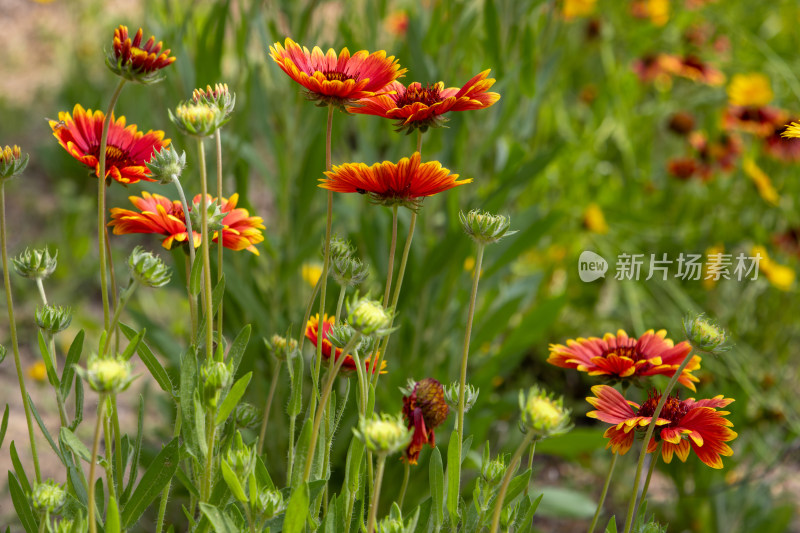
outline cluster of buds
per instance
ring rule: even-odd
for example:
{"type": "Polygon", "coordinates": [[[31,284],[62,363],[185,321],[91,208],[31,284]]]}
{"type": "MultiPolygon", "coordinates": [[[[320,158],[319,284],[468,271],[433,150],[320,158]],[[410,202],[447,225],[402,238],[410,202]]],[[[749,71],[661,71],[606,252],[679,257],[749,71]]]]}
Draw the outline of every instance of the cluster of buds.
{"type": "Polygon", "coordinates": [[[213,88],[209,85],[204,89],[195,89],[192,94],[192,99],[195,104],[200,104],[217,106],[226,118],[230,116],[234,110],[236,98],[235,94],[230,91],[227,85],[217,83],[213,88]]]}
{"type": "Polygon", "coordinates": [[[726,331],[709,319],[702,314],[686,317],[683,321],[684,330],[688,342],[697,350],[709,353],[720,353],[729,350],[731,346],[726,346],[727,336],[726,331]]]}
{"type": "Polygon", "coordinates": [[[72,319],[71,308],[63,306],[45,305],[36,309],[35,314],[35,321],[38,327],[44,332],[50,335],[54,335],[66,329],[71,323],[72,319]]]}
{"type": "Polygon", "coordinates": [[[383,519],[377,524],[376,533],[413,533],[416,529],[418,518],[418,514],[409,519],[408,523],[405,523],[399,506],[395,502],[390,510],[390,514],[383,519]]]}
{"type": "Polygon", "coordinates": [[[179,155],[177,151],[164,146],[161,150],[154,152],[152,158],[145,164],[150,171],[152,179],[159,180],[161,184],[167,185],[180,179],[183,171],[186,167],[186,153],[182,151],[179,155]]]}
{"type": "MultiPolygon", "coordinates": [[[[206,198],[205,206],[209,231],[213,232],[222,230],[225,226],[223,222],[228,213],[222,212],[220,204],[218,200],[212,200],[210,196],[206,198]]],[[[194,228],[201,228],[202,207],[200,202],[193,202],[190,212],[191,221],[194,228]]]]}
{"type": "Polygon", "coordinates": [[[233,373],[232,360],[227,363],[211,360],[205,363],[201,369],[201,374],[203,382],[203,395],[204,405],[210,408],[216,408],[222,391],[230,387],[233,380],[233,373]]]}
{"type": "Polygon", "coordinates": [[[505,236],[510,235],[517,232],[513,231],[509,232],[510,222],[510,218],[502,215],[495,215],[477,210],[473,210],[466,214],[460,211],[459,216],[464,231],[478,244],[487,244],[496,242],[505,236]]]}
{"type": "MultiPolygon", "coordinates": [[[[449,386],[444,386],[444,394],[445,400],[449,407],[456,410],[458,409],[460,387],[460,383],[456,382],[452,382],[449,386]]],[[[465,413],[469,412],[476,402],[481,391],[470,384],[465,384],[465,404],[464,411],[465,413]]]]}
{"type": "Polygon", "coordinates": [[[171,271],[158,256],[146,251],[141,246],[135,247],[130,256],[128,262],[132,277],[139,283],[145,286],[156,288],[166,285],[171,280],[171,271]]]}
{"type": "Polygon", "coordinates": [[[238,479],[247,479],[253,471],[255,467],[257,453],[255,446],[246,446],[243,441],[241,433],[237,431],[234,442],[226,454],[226,461],[228,465],[236,475],[238,479]]]}
{"type": "Polygon", "coordinates": [[[187,101],[179,104],[174,112],[169,109],[169,115],[170,119],[178,128],[184,134],[200,138],[212,136],[220,127],[226,123],[228,119],[220,108],[215,105],[203,102],[187,101]]]}
{"type": "Polygon", "coordinates": [[[41,249],[30,249],[26,248],[24,252],[12,259],[16,272],[20,275],[29,279],[36,280],[43,280],[48,278],[54,271],[57,265],[57,251],[51,256],[47,248],[41,249]]]}
{"type": "Polygon", "coordinates": [[[556,399],[538,386],[534,385],[526,394],[520,390],[519,403],[521,411],[520,427],[523,432],[531,431],[539,439],[560,435],[569,431],[572,427],[570,420],[570,410],[563,407],[563,396],[556,399]]]}
{"type": "Polygon", "coordinates": [[[357,293],[352,299],[347,302],[348,322],[355,330],[365,335],[385,336],[392,331],[391,327],[393,319],[393,315],[391,311],[383,307],[381,303],[375,300],[372,300],[367,297],[359,297],[357,293]]]}
{"type": "Polygon", "coordinates": [[[275,358],[279,361],[284,361],[298,349],[298,343],[296,339],[288,338],[275,334],[268,340],[264,339],[265,344],[275,358]]]}
{"type": "Polygon", "coordinates": [[[21,154],[21,149],[14,144],[13,148],[9,146],[5,146],[0,153],[0,183],[6,180],[17,176],[21,174],[27,166],[29,159],[29,154],[21,154]]]}
{"type": "Polygon", "coordinates": [[[94,391],[102,394],[106,393],[115,394],[123,391],[127,389],[135,378],[131,376],[132,368],[130,363],[126,360],[120,357],[99,357],[95,355],[89,358],[86,370],[77,366],[75,370],[90,387],[94,391]]]}
{"type": "Polygon", "coordinates": [[[355,436],[362,441],[369,450],[378,455],[390,455],[396,453],[406,447],[409,443],[413,432],[406,427],[401,415],[394,416],[385,414],[378,416],[360,417],[358,427],[353,429],[355,436]]]}
{"type": "Polygon", "coordinates": [[[47,481],[34,484],[30,497],[31,503],[35,510],[47,513],[59,513],[66,501],[67,495],[62,485],[58,484],[52,480],[47,481]]]}
{"type": "Polygon", "coordinates": [[[283,496],[279,491],[273,489],[263,488],[258,491],[256,501],[250,503],[255,509],[255,513],[260,521],[267,520],[276,516],[285,510],[286,506],[283,496]]]}
{"type": "Polygon", "coordinates": [[[127,26],[120,25],[114,32],[113,45],[106,58],[106,64],[111,71],[124,79],[144,84],[149,84],[161,81],[162,77],[158,76],[158,71],[174,62],[176,58],[169,55],[170,49],[162,50],[163,46],[161,42],[156,43],[154,35],[142,45],[143,31],[140,27],[133,39],[130,38],[127,26]]]}

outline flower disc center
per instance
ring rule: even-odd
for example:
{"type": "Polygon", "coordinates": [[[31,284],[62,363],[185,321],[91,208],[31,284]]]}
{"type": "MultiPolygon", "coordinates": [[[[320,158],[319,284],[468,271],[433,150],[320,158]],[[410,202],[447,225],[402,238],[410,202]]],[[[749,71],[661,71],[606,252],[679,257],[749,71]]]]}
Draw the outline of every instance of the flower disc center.
{"type": "Polygon", "coordinates": [[[427,106],[430,106],[442,101],[442,98],[440,92],[439,84],[427,85],[423,89],[422,85],[412,84],[401,97],[397,100],[397,107],[400,108],[418,102],[422,103],[427,106]]]}

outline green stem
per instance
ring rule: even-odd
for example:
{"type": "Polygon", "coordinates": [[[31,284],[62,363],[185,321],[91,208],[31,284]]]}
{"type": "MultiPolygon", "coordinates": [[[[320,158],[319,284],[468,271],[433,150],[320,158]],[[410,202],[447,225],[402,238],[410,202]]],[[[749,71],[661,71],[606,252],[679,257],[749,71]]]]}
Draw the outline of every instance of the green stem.
{"type": "Polygon", "coordinates": [[[211,495],[211,489],[213,477],[214,458],[215,458],[214,450],[216,435],[216,426],[215,422],[216,416],[216,406],[208,412],[206,417],[207,439],[207,447],[208,449],[205,468],[203,472],[201,500],[199,501],[208,503],[211,495]]]}
{"type": "Polygon", "coordinates": [[[2,251],[2,263],[10,332],[15,365],[18,379],[19,387],[25,413],[35,473],[37,482],[41,482],[41,475],[35,440],[30,407],[21,364],[13,305],[7,249],[5,198],[4,182],[0,180],[0,247],[2,251]]]}
{"type": "MultiPolygon", "coordinates": [[[[171,480],[170,478],[162,492],[156,527],[156,533],[162,533],[164,522],[169,495],[171,488],[171,480]]],[[[173,437],[177,437],[180,435],[181,427],[181,406],[179,402],[177,405],[175,426],[173,434],[173,437]]]]}
{"type": "Polygon", "coordinates": [[[123,478],[124,472],[121,441],[121,435],[116,394],[111,393],[111,398],[112,414],[111,418],[114,440],[114,444],[117,485],[119,491],[123,491],[123,478]]]}
{"type": "Polygon", "coordinates": [[[88,483],[88,511],[89,529],[90,533],[96,533],[97,531],[95,512],[95,478],[97,459],[100,437],[100,433],[105,403],[105,394],[101,393],[99,399],[97,410],[97,418],[94,433],[94,437],[90,459],[90,469],[88,483]]]}
{"type": "MultiPolygon", "coordinates": [[[[109,495],[109,499],[114,498],[116,501],[116,493],[114,475],[112,464],[110,460],[108,460],[108,456],[111,455],[119,456],[119,452],[114,453],[111,449],[109,444],[106,444],[105,446],[107,459],[105,468],[106,472],[106,480],[108,487],[109,495]]],[[[104,443],[109,443],[112,441],[112,430],[110,426],[110,416],[104,416],[103,419],[104,443]]]]}
{"type": "Polygon", "coordinates": [[[41,512],[40,515],[40,521],[38,531],[38,533],[45,533],[48,520],[46,512],[41,512]]]}
{"type": "Polygon", "coordinates": [[[397,503],[402,512],[402,510],[404,499],[408,485],[410,474],[410,464],[406,461],[404,461],[404,473],[400,491],[398,498],[397,503]]]}
{"type": "Polygon", "coordinates": [[[287,472],[287,479],[286,483],[288,487],[291,483],[292,478],[294,463],[294,441],[296,421],[296,415],[291,415],[289,418],[289,444],[288,449],[287,472]]]}
{"type": "Polygon", "coordinates": [[[396,204],[392,206],[392,235],[391,239],[386,282],[383,300],[384,309],[389,305],[389,298],[391,285],[393,276],[394,264],[394,260],[396,248],[398,221],[398,207],[396,204]]]}
{"type": "Polygon", "coordinates": [[[669,394],[674,387],[683,371],[694,355],[689,352],[682,363],[675,372],[665,389],[662,393],[659,401],[648,425],[637,465],[637,469],[635,474],[633,490],[629,503],[624,533],[630,533],[633,521],[635,511],[640,480],[644,461],[649,443],[654,433],[659,416],[668,398],[669,394]]]}
{"type": "Polygon", "coordinates": [[[335,323],[339,323],[341,312],[343,305],[346,293],[347,286],[346,284],[341,286],[340,293],[338,298],[336,311],[335,318],[335,323]]]}
{"type": "Polygon", "coordinates": [[[497,497],[493,513],[492,523],[490,533],[496,533],[498,529],[502,509],[505,497],[511,478],[516,471],[523,453],[534,437],[534,431],[528,431],[525,435],[525,437],[515,452],[503,478],[497,497]]]}
{"type": "Polygon", "coordinates": [[[641,500],[645,499],[648,491],[653,472],[658,461],[663,444],[663,442],[659,442],[657,448],[651,457],[650,465],[648,469],[648,472],[646,477],[645,484],[642,491],[641,500]]]}
{"type": "Polygon", "coordinates": [[[35,280],[38,289],[43,305],[47,306],[47,300],[45,291],[43,285],[42,279],[37,277],[35,280]]]}
{"type": "MultiPolygon", "coordinates": [[[[115,271],[107,226],[104,231],[104,236],[106,249],[106,253],[109,271],[110,290],[111,298],[111,305],[115,310],[118,304],[117,291],[117,287],[115,271]]],[[[108,335],[109,339],[113,334],[117,353],[119,350],[119,335],[118,326],[116,325],[109,330],[108,335]]]]}
{"type": "MultiPolygon", "coordinates": [[[[216,156],[217,174],[216,179],[218,202],[222,202],[223,181],[222,162],[222,155],[221,132],[219,128],[215,131],[216,156]]],[[[222,231],[219,232],[217,247],[217,257],[218,261],[217,270],[217,283],[222,279],[223,271],[223,244],[222,231]]],[[[223,323],[223,306],[221,303],[217,315],[217,332],[222,339],[223,323]]]]}
{"type": "MultiPolygon", "coordinates": [[[[325,315],[325,305],[328,273],[330,260],[331,232],[332,228],[333,191],[328,191],[327,198],[326,232],[325,241],[323,267],[321,278],[320,292],[319,315],[320,332],[317,344],[316,355],[312,384],[313,390],[310,400],[309,416],[315,416],[316,402],[321,367],[322,351],[322,325],[325,315]]],[[[328,109],[326,133],[326,171],[330,171],[332,167],[331,156],[332,122],[334,109],[333,104],[329,104],[328,109]]]]}
{"type": "Polygon", "coordinates": [[[195,257],[195,250],[192,224],[189,207],[182,185],[179,179],[176,175],[172,175],[172,181],[176,188],[180,199],[184,215],[184,222],[187,232],[187,244],[189,252],[190,264],[193,264],[195,257]]]}
{"type": "Polygon", "coordinates": [[[608,491],[618,456],[616,453],[612,453],[612,457],[603,487],[592,522],[587,533],[593,533],[599,520],[608,491]]]}
{"type": "Polygon", "coordinates": [[[248,524],[250,533],[256,533],[257,529],[253,520],[252,512],[249,505],[243,505],[243,506],[248,524]]]}
{"type": "MultiPolygon", "coordinates": [[[[59,387],[54,387],[61,426],[66,427],[68,426],[68,422],[63,398],[59,387]]],[[[54,335],[48,334],[47,335],[54,368],[57,372],[57,362],[56,347],[54,339],[54,335]]]]}
{"type": "Polygon", "coordinates": [[[264,415],[259,435],[258,448],[258,455],[262,454],[271,406],[278,381],[282,364],[282,361],[279,360],[276,367],[273,375],[271,384],[264,410],[264,415]]]}
{"type": "Polygon", "coordinates": [[[190,310],[191,332],[191,342],[197,338],[198,322],[198,318],[197,301],[196,297],[192,294],[189,286],[191,273],[191,265],[192,261],[189,256],[184,255],[185,261],[185,266],[187,295],[188,297],[190,310]]]}
{"type": "MultiPolygon", "coordinates": [[[[312,428],[311,438],[308,449],[305,466],[303,480],[306,483],[309,479],[314,458],[316,444],[320,428],[321,420],[329,399],[332,389],[334,381],[348,353],[356,346],[361,336],[361,332],[356,332],[347,344],[342,351],[342,356],[336,361],[329,371],[328,376],[319,403],[319,408],[316,412],[312,428]]],[[[321,345],[321,338],[318,344],[321,345]]]]}
{"type": "Polygon", "coordinates": [[[386,454],[378,454],[376,473],[373,488],[373,497],[370,504],[370,508],[367,529],[367,533],[373,533],[375,527],[380,493],[386,457],[386,454]]]}
{"type": "Polygon", "coordinates": [[[321,275],[313,289],[305,310],[304,318],[299,331],[298,350],[301,354],[306,339],[305,330],[311,313],[312,307],[321,286],[322,277],[321,275]]]}
{"type": "Polygon", "coordinates": [[[208,224],[208,193],[204,143],[202,138],[198,138],[198,146],[200,162],[201,186],[201,242],[204,277],[204,300],[206,319],[206,329],[205,333],[206,347],[206,358],[208,362],[213,358],[213,320],[211,278],[210,263],[210,240],[208,224]]]}
{"type": "MultiPolygon", "coordinates": [[[[111,321],[109,332],[114,330],[118,323],[121,313],[138,286],[138,283],[134,277],[130,284],[121,296],[118,304],[115,309],[114,315],[111,321]]],[[[108,333],[104,341],[101,353],[101,357],[104,357],[108,352],[108,348],[110,344],[110,333],[108,333]]]]}
{"type": "Polygon", "coordinates": [[[106,232],[105,217],[106,153],[110,122],[113,111],[122,89],[126,83],[126,79],[121,79],[112,96],[104,119],[98,154],[98,203],[97,220],[98,242],[98,256],[100,265],[101,288],[104,317],[104,328],[110,336],[109,323],[110,314],[107,275],[105,230],[106,232]]]}

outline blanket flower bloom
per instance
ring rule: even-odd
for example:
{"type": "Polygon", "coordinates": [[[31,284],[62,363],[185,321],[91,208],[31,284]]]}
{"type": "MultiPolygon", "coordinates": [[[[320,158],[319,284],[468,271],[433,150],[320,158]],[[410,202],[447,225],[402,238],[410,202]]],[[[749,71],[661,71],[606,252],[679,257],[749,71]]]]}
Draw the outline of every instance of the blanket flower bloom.
{"type": "MultiPolygon", "coordinates": [[[[176,241],[180,244],[188,242],[188,234],[185,223],[185,216],[180,201],[173,201],[163,196],[144,191],[141,197],[132,196],[128,198],[139,211],[117,208],[111,209],[111,220],[108,225],[114,228],[113,233],[117,235],[135,233],[149,233],[160,234],[166,237],[162,242],[163,248],[170,249],[176,241]]],[[[265,228],[262,217],[250,216],[246,209],[236,207],[238,200],[238,193],[228,198],[221,198],[220,209],[224,216],[221,221],[222,229],[223,246],[233,250],[245,250],[260,255],[254,245],[264,240],[261,230],[265,228]]],[[[195,248],[200,246],[201,234],[193,231],[193,241],[195,248]]],[[[212,241],[217,243],[220,231],[215,231],[212,236],[212,241]]],[[[195,204],[200,202],[200,194],[194,198],[195,204]]]]}
{"type": "Polygon", "coordinates": [[[121,77],[128,80],[146,84],[154,83],[163,79],[157,75],[160,70],[170,65],[177,59],[170,55],[170,49],[162,50],[163,46],[162,42],[156,43],[154,35],[142,45],[143,31],[140,27],[133,39],[129,36],[128,27],[121,25],[114,31],[113,46],[106,59],[106,63],[110,70],[121,77]]]}
{"type": "Polygon", "coordinates": [[[443,81],[423,87],[418,81],[406,86],[396,80],[386,87],[387,93],[361,99],[353,106],[348,106],[347,110],[352,113],[374,115],[394,120],[397,131],[406,130],[407,134],[419,128],[423,133],[430,127],[441,127],[447,118],[443,116],[446,112],[473,110],[490,107],[500,99],[500,94],[486,91],[495,83],[495,79],[488,77],[490,70],[485,70],[472,78],[461,88],[445,88],[443,81]]]}
{"type": "MultiPolygon", "coordinates": [[[[333,347],[327,336],[335,324],[335,317],[330,317],[326,314],[322,323],[322,356],[324,361],[330,361],[333,347]]],[[[305,335],[312,343],[316,348],[319,337],[319,313],[317,315],[310,317],[306,325],[306,330],[305,335]]],[[[339,372],[351,372],[356,370],[355,360],[350,354],[346,354],[339,372]]],[[[371,365],[371,360],[368,356],[364,361],[367,371],[374,373],[379,370],[374,365],[371,365]]],[[[335,353],[335,361],[339,360],[342,356],[342,349],[337,347],[335,353]]],[[[386,373],[386,361],[381,360],[380,374],[386,373]]]]}
{"type": "Polygon", "coordinates": [[[409,429],[413,429],[413,436],[402,458],[410,464],[416,464],[420,453],[425,443],[435,448],[435,439],[434,430],[445,421],[449,413],[449,408],[445,400],[444,389],[440,382],[432,378],[426,378],[415,383],[408,396],[403,396],[403,407],[402,412],[409,429]]]}
{"type": "MultiPolygon", "coordinates": [[[[146,165],[155,153],[170,145],[170,139],[164,139],[164,132],[151,130],[146,133],[137,130],[136,125],[126,125],[126,118],[122,116],[115,120],[112,113],[109,129],[106,151],[106,180],[112,179],[126,185],[142,181],[154,181],[146,165]]],[[[59,121],[49,121],[53,134],[70,155],[94,171],[97,176],[99,172],[99,153],[102,130],[105,116],[102,111],[85,110],[81,105],[76,104],[71,115],[67,112],[59,112],[59,121]]]]}
{"type": "Polygon", "coordinates": [[[442,192],[460,185],[470,183],[472,179],[458,181],[459,174],[452,174],[437,161],[421,163],[421,154],[416,152],[409,158],[402,158],[398,164],[386,161],[368,166],[363,163],[349,163],[333,167],[332,171],[325,172],[325,178],[321,178],[319,187],[336,192],[368,194],[373,202],[387,206],[403,205],[413,210],[419,207],[422,198],[442,192]]]}
{"type": "MultiPolygon", "coordinates": [[[[675,454],[684,463],[692,449],[701,461],[712,468],[719,469],[723,467],[721,456],[731,456],[734,452],[726,443],[736,439],[737,433],[730,429],[733,424],[724,417],[730,412],[716,410],[725,407],[735,400],[718,395],[713,398],[696,401],[692,398],[681,401],[677,396],[669,396],[658,418],[655,422],[658,427],[646,450],[651,453],[657,449],[658,443],[662,444],[661,454],[665,462],[670,463],[675,454]]],[[[652,416],[662,395],[652,391],[642,406],[627,400],[615,389],[606,385],[598,385],[591,388],[595,396],[586,399],[597,410],[587,413],[588,417],[595,418],[612,425],[603,435],[610,440],[607,447],[611,447],[613,453],[623,455],[632,447],[636,430],[644,431],[653,420],[652,416]]]]}
{"type": "MultiPolygon", "coordinates": [[[[566,346],[559,344],[550,344],[548,363],[564,368],[576,369],[592,376],[604,376],[612,380],[618,380],[656,375],[672,376],[693,348],[685,341],[675,345],[672,340],[666,338],[666,330],[650,330],[637,339],[629,336],[622,330],[618,330],[617,334],[606,333],[602,339],[596,337],[572,339],[567,341],[566,346]]],[[[700,368],[701,357],[694,355],[681,374],[678,381],[692,391],[696,390],[693,382],[700,381],[691,372],[700,368]]]]}
{"type": "Polygon", "coordinates": [[[317,46],[311,52],[287,37],[284,47],[279,42],[270,47],[270,56],[286,74],[306,89],[309,99],[316,101],[320,105],[334,104],[341,107],[356,100],[380,93],[386,86],[405,73],[407,69],[401,69],[394,56],[387,56],[385,51],[369,52],[362,49],[351,56],[347,48],[343,48],[337,56],[335,50],[330,49],[325,53],[317,46]]]}

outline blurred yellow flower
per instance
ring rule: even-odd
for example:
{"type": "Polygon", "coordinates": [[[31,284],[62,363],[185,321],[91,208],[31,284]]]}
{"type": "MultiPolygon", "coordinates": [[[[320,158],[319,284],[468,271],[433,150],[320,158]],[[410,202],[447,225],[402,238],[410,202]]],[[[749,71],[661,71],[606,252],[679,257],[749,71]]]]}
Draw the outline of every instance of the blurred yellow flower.
{"type": "Polygon", "coordinates": [[[565,18],[570,19],[578,17],[584,17],[592,14],[595,9],[596,0],[564,0],[562,9],[562,13],[565,18]]]}
{"type": "Polygon", "coordinates": [[[312,288],[316,286],[322,274],[322,265],[306,263],[302,265],[301,273],[302,277],[312,288]]]}
{"type": "Polygon", "coordinates": [[[753,182],[763,200],[769,204],[775,206],[779,204],[780,197],[773,186],[769,177],[755,162],[752,158],[746,157],[743,161],[743,169],[745,173],[753,182]]]}
{"type": "Polygon", "coordinates": [[[759,263],[759,271],[765,275],[765,276],[772,285],[782,291],[789,291],[795,279],[795,271],[791,268],[774,262],[768,255],[766,249],[762,246],[753,246],[751,253],[751,257],[761,256],[759,263]]]}
{"type": "Polygon", "coordinates": [[[762,107],[768,105],[774,97],[769,78],[763,74],[757,73],[751,73],[749,74],[738,74],[734,75],[727,89],[730,104],[735,106],[762,107]]]}
{"type": "Polygon", "coordinates": [[[705,290],[712,290],[716,285],[718,280],[713,277],[707,277],[710,271],[712,271],[715,267],[719,271],[722,264],[722,254],[724,254],[725,249],[722,244],[717,244],[706,249],[706,256],[707,260],[704,264],[704,270],[703,274],[702,285],[705,290]]]}
{"type": "Polygon", "coordinates": [[[670,14],[670,5],[669,0],[647,0],[646,4],[647,8],[647,15],[652,23],[657,26],[663,26],[668,22],[670,14]]]}
{"type": "Polygon", "coordinates": [[[465,271],[470,271],[470,272],[474,269],[475,265],[475,258],[471,256],[468,256],[464,261],[463,267],[465,271]]]}
{"type": "Polygon", "coordinates": [[[44,382],[47,378],[46,366],[43,361],[38,361],[28,367],[27,371],[27,375],[36,381],[40,382],[44,382]]]}
{"type": "Polygon", "coordinates": [[[583,224],[586,229],[593,233],[604,234],[608,233],[609,228],[602,211],[597,204],[592,203],[587,206],[583,214],[583,224]]]}

